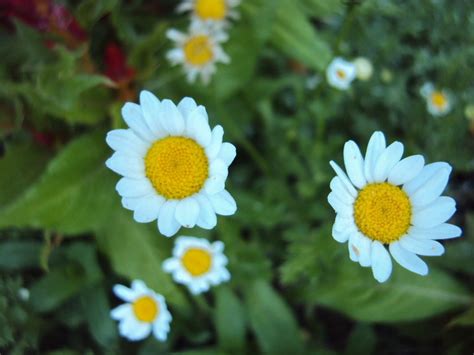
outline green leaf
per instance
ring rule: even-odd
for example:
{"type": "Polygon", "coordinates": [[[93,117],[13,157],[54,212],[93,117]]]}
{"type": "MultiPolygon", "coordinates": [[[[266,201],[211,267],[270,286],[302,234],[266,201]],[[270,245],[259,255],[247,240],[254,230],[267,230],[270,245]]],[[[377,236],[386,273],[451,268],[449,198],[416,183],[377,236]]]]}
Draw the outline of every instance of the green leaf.
{"type": "Polygon", "coordinates": [[[303,353],[303,346],[298,326],[289,306],[285,302],[273,289],[267,282],[260,280],[256,280],[249,285],[245,292],[245,302],[249,318],[250,325],[254,332],[261,349],[263,353],[272,354],[296,354],[303,353]]]}
{"type": "Polygon", "coordinates": [[[48,152],[41,147],[30,144],[21,144],[8,147],[5,156],[0,159],[0,210],[9,204],[13,202],[15,198],[26,190],[30,184],[34,182],[43,171],[50,156],[48,152]]]}
{"type": "Polygon", "coordinates": [[[245,341],[246,324],[245,317],[244,308],[239,299],[229,287],[224,286],[216,288],[215,292],[216,302],[215,321],[218,338],[221,350],[232,351],[239,353],[243,352],[245,341]]]}
{"type": "Polygon", "coordinates": [[[8,271],[39,267],[39,258],[41,247],[41,243],[34,241],[23,241],[12,240],[8,241],[0,242],[0,269],[8,271]]]}
{"type": "Polygon", "coordinates": [[[51,162],[46,171],[37,183],[27,190],[24,195],[0,213],[0,227],[29,227],[49,229],[68,234],[84,233],[106,222],[112,206],[117,205],[116,196],[113,187],[113,175],[106,168],[104,163],[108,154],[105,144],[103,132],[86,135],[77,139],[64,148],[51,162]]]}
{"type": "Polygon", "coordinates": [[[332,56],[331,50],[327,43],[318,36],[313,25],[304,10],[299,1],[289,0],[281,0],[272,34],[271,43],[277,48],[290,57],[300,61],[309,67],[316,70],[324,71],[332,56]]]}
{"type": "Polygon", "coordinates": [[[449,324],[449,326],[474,326],[474,306],[471,306],[468,310],[452,320],[449,324]]]}
{"type": "Polygon", "coordinates": [[[80,3],[77,9],[76,14],[79,22],[87,27],[91,27],[95,23],[102,17],[108,13],[111,12],[114,7],[117,6],[117,0],[104,0],[100,1],[92,0],[85,0],[80,3]]]}

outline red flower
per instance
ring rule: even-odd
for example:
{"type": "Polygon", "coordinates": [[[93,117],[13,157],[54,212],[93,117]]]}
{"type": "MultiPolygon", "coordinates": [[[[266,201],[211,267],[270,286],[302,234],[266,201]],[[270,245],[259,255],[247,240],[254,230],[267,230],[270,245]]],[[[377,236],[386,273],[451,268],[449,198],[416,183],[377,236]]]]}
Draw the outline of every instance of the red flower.
{"type": "Polygon", "coordinates": [[[130,82],[134,78],[135,74],[135,70],[131,67],[127,65],[126,57],[122,49],[114,42],[110,42],[107,46],[105,50],[105,73],[110,79],[119,84],[125,84],[130,82]]]}

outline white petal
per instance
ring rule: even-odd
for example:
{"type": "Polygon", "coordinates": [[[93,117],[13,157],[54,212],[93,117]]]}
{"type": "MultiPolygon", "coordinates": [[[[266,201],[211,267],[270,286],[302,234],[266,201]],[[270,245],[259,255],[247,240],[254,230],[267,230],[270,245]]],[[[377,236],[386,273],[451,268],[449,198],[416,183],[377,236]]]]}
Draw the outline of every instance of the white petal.
{"type": "Polygon", "coordinates": [[[150,92],[145,90],[140,92],[140,105],[142,109],[142,113],[145,121],[150,130],[152,131],[156,139],[164,137],[166,133],[160,123],[158,118],[160,110],[160,102],[157,97],[150,92]]]}
{"type": "Polygon", "coordinates": [[[422,171],[424,164],[424,160],[423,156],[419,155],[414,155],[405,158],[398,162],[394,167],[390,173],[388,177],[388,182],[395,185],[401,185],[406,183],[416,177],[422,171]]]}
{"type": "Polygon", "coordinates": [[[431,203],[439,197],[444,190],[448,182],[451,169],[449,168],[442,168],[435,173],[421,186],[413,193],[410,196],[410,200],[415,207],[420,207],[425,206],[431,203]]]}
{"type": "Polygon", "coordinates": [[[358,237],[354,239],[354,243],[353,241],[354,246],[358,249],[359,253],[359,264],[364,267],[367,267],[371,265],[371,246],[372,242],[370,239],[358,232],[358,237]]]}
{"type": "Polygon", "coordinates": [[[131,302],[135,299],[136,295],[134,291],[131,289],[125,286],[118,284],[113,286],[113,291],[115,295],[121,299],[126,302],[131,302]]]}
{"type": "Polygon", "coordinates": [[[187,36],[183,33],[177,30],[173,29],[170,29],[166,31],[166,37],[171,40],[177,42],[181,42],[185,40],[186,40],[187,36]]]}
{"type": "Polygon", "coordinates": [[[208,194],[213,195],[222,191],[225,189],[225,182],[226,178],[222,175],[213,175],[208,178],[204,186],[204,189],[208,194]]]}
{"type": "Polygon", "coordinates": [[[426,263],[420,258],[416,255],[410,252],[405,249],[397,242],[392,242],[389,246],[390,253],[397,262],[397,263],[408,270],[420,275],[424,276],[428,274],[428,267],[426,263]]]}
{"type": "Polygon", "coordinates": [[[230,193],[224,190],[214,195],[208,196],[212,206],[216,214],[227,216],[232,215],[236,212],[237,208],[236,203],[234,199],[230,194],[230,193]]]}
{"type": "Polygon", "coordinates": [[[221,148],[223,137],[224,132],[222,126],[218,125],[213,128],[213,129],[211,133],[212,135],[211,141],[209,145],[205,148],[206,152],[207,155],[210,160],[214,159],[219,153],[221,148]]]}
{"type": "Polygon", "coordinates": [[[410,195],[411,195],[418,189],[422,186],[435,174],[442,169],[451,169],[450,165],[444,162],[438,162],[425,165],[420,174],[412,180],[404,185],[402,189],[410,195]]]}
{"type": "Polygon", "coordinates": [[[134,220],[140,223],[148,223],[158,218],[161,207],[166,200],[161,196],[155,195],[157,194],[153,194],[149,196],[142,199],[138,204],[135,210],[133,216],[134,220]]]}
{"type": "Polygon", "coordinates": [[[219,175],[223,176],[225,180],[226,179],[228,175],[228,165],[223,161],[219,159],[215,159],[217,160],[212,161],[209,167],[209,174],[210,176],[219,175]]]}
{"type": "Polygon", "coordinates": [[[153,334],[156,339],[163,342],[166,341],[168,331],[164,331],[157,323],[153,324],[153,334]]]}
{"type": "Polygon", "coordinates": [[[195,226],[199,215],[200,209],[198,202],[192,197],[190,197],[179,201],[176,207],[176,211],[175,216],[177,221],[183,226],[187,228],[191,228],[195,226]]]}
{"type": "Polygon", "coordinates": [[[167,259],[162,263],[162,267],[165,272],[170,273],[174,272],[176,270],[181,267],[181,263],[179,259],[173,257],[167,259]]]}
{"type": "Polygon", "coordinates": [[[134,291],[138,294],[142,294],[150,292],[149,291],[149,290],[145,283],[141,280],[136,279],[132,281],[131,286],[134,291]]]}
{"type": "Polygon", "coordinates": [[[143,160],[134,158],[127,156],[121,154],[116,152],[105,163],[108,168],[119,174],[127,177],[139,179],[145,177],[145,169],[143,160]]]}
{"type": "Polygon", "coordinates": [[[186,128],[186,135],[190,137],[195,139],[202,147],[207,147],[211,142],[212,137],[210,128],[206,118],[200,114],[200,110],[196,109],[187,117],[186,128]]]}
{"type": "Polygon", "coordinates": [[[137,324],[129,331],[128,335],[128,339],[134,341],[138,341],[144,339],[150,335],[152,327],[152,324],[148,323],[136,322],[137,324]]]}
{"type": "Polygon", "coordinates": [[[427,228],[433,227],[443,223],[447,221],[456,211],[455,202],[451,197],[441,196],[431,204],[423,209],[418,211],[414,211],[412,219],[412,224],[418,227],[427,228]]]}
{"type": "Polygon", "coordinates": [[[462,230],[458,226],[446,223],[444,223],[431,228],[421,228],[414,226],[410,228],[408,233],[419,239],[437,239],[439,240],[455,238],[461,236],[462,230]]]}
{"type": "Polygon", "coordinates": [[[146,178],[137,179],[133,179],[126,177],[122,177],[116,185],[116,189],[119,194],[124,197],[138,197],[151,194],[155,191],[149,180],[146,178]]]}
{"type": "Polygon", "coordinates": [[[146,141],[152,142],[156,139],[154,135],[150,129],[146,124],[143,116],[142,111],[140,106],[134,103],[127,102],[122,108],[122,115],[124,119],[127,124],[134,132],[136,134],[143,139],[148,140],[146,141]]]}
{"type": "Polygon", "coordinates": [[[346,168],[347,174],[351,181],[356,187],[361,188],[366,185],[366,180],[364,174],[364,160],[357,144],[353,141],[347,141],[344,146],[344,163],[346,168]]]}
{"type": "Polygon", "coordinates": [[[180,225],[176,219],[175,216],[176,207],[178,202],[175,200],[168,200],[161,207],[158,219],[158,228],[161,233],[166,236],[169,237],[173,236],[180,229],[180,225]]]}
{"type": "Polygon", "coordinates": [[[372,244],[371,252],[372,270],[374,277],[378,282],[382,283],[386,281],[390,277],[392,270],[392,262],[389,254],[385,247],[378,241],[374,241],[372,244]]]}
{"type": "Polygon", "coordinates": [[[376,163],[381,153],[385,150],[386,146],[385,137],[383,133],[379,131],[377,131],[372,134],[367,147],[365,159],[364,164],[364,174],[368,182],[370,183],[374,181],[373,176],[373,172],[376,163]]]}
{"type": "Polygon", "coordinates": [[[236,156],[236,149],[234,145],[230,143],[226,142],[224,142],[221,146],[221,148],[217,158],[223,160],[226,164],[228,166],[232,163],[236,156]]]}
{"type": "Polygon", "coordinates": [[[358,194],[357,191],[352,184],[347,176],[344,172],[334,161],[330,161],[330,165],[336,173],[337,175],[341,180],[344,185],[348,191],[353,197],[357,197],[358,194]]]}
{"type": "Polygon", "coordinates": [[[329,203],[337,213],[343,215],[341,216],[349,217],[353,215],[353,206],[349,204],[345,203],[338,198],[334,192],[332,192],[328,195],[328,199],[327,197],[329,203]]]}
{"type": "Polygon", "coordinates": [[[337,176],[332,179],[330,183],[330,187],[333,193],[335,193],[338,198],[339,199],[343,202],[347,204],[352,204],[355,200],[353,196],[349,193],[339,177],[337,176]]]}
{"type": "Polygon", "coordinates": [[[196,104],[195,100],[190,97],[185,97],[178,103],[177,107],[183,116],[186,122],[191,112],[192,112],[197,108],[197,104],[196,104]]]}
{"type": "Polygon", "coordinates": [[[207,229],[211,229],[215,227],[217,223],[217,218],[214,210],[211,203],[207,197],[203,194],[196,194],[196,200],[198,201],[200,209],[200,213],[197,221],[197,225],[202,228],[207,229]]]}
{"type": "Polygon", "coordinates": [[[349,236],[348,247],[350,259],[354,262],[358,262],[359,260],[360,252],[356,245],[355,241],[357,240],[358,236],[358,232],[354,233],[353,233],[349,236]]]}
{"type": "Polygon", "coordinates": [[[152,195],[154,195],[157,193],[153,192],[152,194],[136,197],[123,197],[121,201],[122,202],[122,206],[127,209],[133,211],[136,209],[141,202],[143,198],[146,198],[152,195]]]}
{"type": "Polygon", "coordinates": [[[106,140],[107,144],[113,149],[122,153],[135,156],[144,156],[148,150],[149,144],[141,139],[135,135],[131,129],[117,129],[107,133],[106,140]]]}
{"type": "Polygon", "coordinates": [[[332,235],[334,239],[340,243],[344,243],[348,240],[350,235],[356,232],[355,228],[351,228],[349,224],[344,221],[345,219],[343,218],[338,214],[337,213],[335,222],[332,229],[332,235]]]}
{"type": "Polygon", "coordinates": [[[130,303],[125,303],[127,304],[122,304],[111,310],[110,315],[112,319],[116,320],[120,320],[131,315],[132,313],[132,309],[130,303]]]}
{"type": "Polygon", "coordinates": [[[373,173],[373,177],[375,182],[381,182],[385,181],[393,168],[400,160],[403,154],[404,148],[402,143],[396,141],[387,147],[380,155],[375,165],[373,173]]]}
{"type": "Polygon", "coordinates": [[[421,255],[430,256],[438,256],[444,254],[444,247],[438,242],[433,240],[427,239],[418,239],[414,238],[408,235],[400,239],[400,245],[405,249],[413,253],[421,255]]]}
{"type": "Polygon", "coordinates": [[[185,125],[183,116],[172,101],[165,98],[161,103],[161,109],[158,116],[161,125],[169,134],[173,136],[177,136],[181,135],[184,131],[185,125]]]}

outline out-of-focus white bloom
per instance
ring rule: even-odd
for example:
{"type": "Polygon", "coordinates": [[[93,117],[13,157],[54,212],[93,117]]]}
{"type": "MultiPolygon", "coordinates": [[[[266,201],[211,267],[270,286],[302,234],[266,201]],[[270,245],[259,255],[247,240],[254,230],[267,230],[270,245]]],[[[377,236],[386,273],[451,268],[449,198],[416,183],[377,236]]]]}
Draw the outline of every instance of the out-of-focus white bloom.
{"type": "Polygon", "coordinates": [[[183,0],[181,4],[178,7],[178,11],[181,12],[192,11],[192,17],[193,21],[212,22],[221,25],[227,24],[229,19],[237,19],[239,15],[235,8],[240,4],[240,0],[183,0]]]}
{"type": "Polygon", "coordinates": [[[452,107],[452,99],[450,94],[445,90],[440,90],[436,89],[432,83],[428,82],[422,86],[420,90],[420,94],[426,99],[427,107],[428,112],[434,116],[441,116],[449,113],[452,107]]]}
{"type": "Polygon", "coordinates": [[[336,57],[330,64],[327,69],[326,74],[327,80],[330,85],[338,89],[343,90],[347,90],[350,86],[351,82],[355,79],[356,75],[356,66],[351,62],[347,61],[340,57],[336,57]]]}
{"type": "Polygon", "coordinates": [[[368,80],[372,77],[373,71],[373,66],[371,62],[371,61],[364,57],[359,57],[354,60],[354,63],[356,67],[356,74],[358,79],[363,81],[367,81],[368,80]]]}

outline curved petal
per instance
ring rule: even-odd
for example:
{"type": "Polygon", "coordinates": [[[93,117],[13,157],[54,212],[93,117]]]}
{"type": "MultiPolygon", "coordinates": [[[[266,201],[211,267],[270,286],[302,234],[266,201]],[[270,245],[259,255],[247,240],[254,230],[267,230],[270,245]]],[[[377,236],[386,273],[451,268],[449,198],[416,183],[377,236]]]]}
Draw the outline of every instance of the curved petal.
{"type": "Polygon", "coordinates": [[[236,203],[234,199],[230,194],[230,193],[224,190],[212,196],[208,196],[212,206],[216,214],[227,216],[232,215],[236,212],[237,208],[236,203]]]}
{"type": "Polygon", "coordinates": [[[153,133],[156,139],[164,137],[167,133],[161,125],[158,118],[160,110],[160,102],[158,98],[153,94],[148,91],[144,90],[140,92],[140,96],[139,98],[143,116],[146,124],[153,133]]]}
{"type": "Polygon", "coordinates": [[[134,211],[134,215],[133,216],[134,220],[140,223],[148,223],[158,218],[161,207],[165,201],[164,198],[155,194],[150,196],[142,198],[134,211]]]}
{"type": "Polygon", "coordinates": [[[150,182],[147,178],[136,179],[132,179],[127,177],[122,177],[116,185],[116,191],[123,197],[138,197],[148,195],[154,193],[154,189],[150,182]]]}
{"type": "Polygon", "coordinates": [[[183,226],[187,228],[191,228],[195,226],[200,212],[200,208],[198,202],[192,197],[190,197],[179,201],[176,207],[176,211],[175,216],[177,221],[183,226]]]}
{"type": "Polygon", "coordinates": [[[337,175],[341,180],[344,185],[348,191],[353,197],[357,197],[358,194],[357,191],[352,184],[347,176],[344,172],[334,161],[330,161],[330,165],[336,173],[337,175]]]}
{"type": "Polygon", "coordinates": [[[136,293],[131,289],[123,285],[117,284],[113,286],[113,291],[115,295],[121,299],[126,302],[133,302],[133,301],[136,297],[136,293]]]}
{"type": "Polygon", "coordinates": [[[178,202],[175,200],[167,200],[161,207],[158,219],[158,228],[161,234],[166,235],[164,236],[170,237],[174,235],[180,229],[180,225],[176,219],[175,216],[176,207],[178,202]]]}
{"type": "Polygon", "coordinates": [[[436,241],[428,239],[417,239],[409,235],[401,238],[399,242],[402,247],[407,250],[413,253],[426,256],[439,256],[444,254],[444,249],[443,245],[436,241]]]}
{"type": "Polygon", "coordinates": [[[343,202],[347,204],[352,204],[355,200],[353,196],[349,193],[342,182],[338,176],[337,176],[332,179],[330,183],[330,187],[333,193],[343,202]]]}
{"type": "Polygon", "coordinates": [[[172,136],[178,136],[184,133],[185,126],[184,119],[181,113],[177,108],[175,104],[171,100],[165,99],[161,102],[161,109],[159,113],[158,118],[162,127],[172,136]]]}
{"type": "Polygon", "coordinates": [[[144,156],[149,148],[149,144],[145,141],[136,136],[136,134],[130,129],[117,129],[111,131],[107,133],[106,140],[107,144],[113,149],[121,153],[136,156],[144,156]]]}
{"type": "Polygon", "coordinates": [[[123,176],[133,178],[139,179],[145,177],[145,168],[143,160],[134,158],[127,156],[121,154],[116,152],[105,162],[106,166],[113,171],[123,176]]]}
{"type": "Polygon", "coordinates": [[[425,165],[420,174],[412,180],[407,183],[403,186],[403,190],[410,195],[412,194],[422,186],[435,174],[441,169],[449,169],[450,172],[452,168],[450,165],[444,162],[438,162],[425,165]]]}
{"type": "Polygon", "coordinates": [[[403,154],[404,148],[402,143],[396,141],[387,147],[380,155],[375,165],[373,173],[373,177],[375,182],[381,182],[385,181],[394,167],[400,160],[403,154]]]}
{"type": "Polygon", "coordinates": [[[355,230],[347,229],[341,229],[337,227],[341,227],[337,224],[337,219],[333,226],[332,231],[332,235],[335,240],[340,243],[344,243],[347,242],[351,234],[356,232],[355,230]]]}
{"type": "Polygon", "coordinates": [[[428,274],[428,266],[423,260],[413,253],[408,251],[401,246],[399,242],[392,242],[389,246],[390,253],[397,262],[397,263],[408,270],[420,275],[424,276],[428,274]]]}
{"type": "Polygon", "coordinates": [[[150,335],[152,328],[152,324],[150,323],[136,322],[137,324],[131,329],[130,330],[128,334],[128,339],[134,341],[138,341],[144,339],[150,335]]]}
{"type": "Polygon", "coordinates": [[[225,182],[226,178],[222,175],[217,174],[212,176],[211,176],[207,179],[205,184],[204,187],[205,192],[211,195],[213,195],[222,191],[225,189],[225,182]]]}
{"type": "Polygon", "coordinates": [[[210,127],[205,117],[201,113],[199,109],[195,109],[187,118],[186,127],[186,135],[190,137],[195,139],[202,147],[207,147],[211,142],[212,135],[210,127]]]}
{"type": "Polygon", "coordinates": [[[197,108],[197,104],[196,104],[195,100],[190,97],[185,97],[178,103],[177,107],[183,116],[186,122],[191,112],[192,112],[197,108]]]}
{"type": "Polygon", "coordinates": [[[132,309],[131,304],[127,303],[126,304],[122,304],[111,310],[110,315],[112,319],[116,320],[120,320],[129,316],[132,314],[132,309]]]}
{"type": "Polygon", "coordinates": [[[212,136],[210,144],[205,148],[206,152],[207,155],[210,160],[212,160],[217,157],[221,149],[221,148],[223,137],[224,132],[222,126],[218,125],[213,128],[213,129],[211,133],[212,136]]]}
{"type": "Polygon", "coordinates": [[[359,232],[357,232],[358,236],[358,237],[354,239],[354,246],[358,249],[359,253],[359,264],[363,267],[367,267],[371,266],[371,246],[372,242],[370,239],[363,235],[359,232]]]}
{"type": "Polygon", "coordinates": [[[328,196],[328,201],[331,206],[337,213],[342,215],[343,216],[349,217],[353,215],[353,206],[349,204],[347,204],[343,202],[338,198],[334,192],[330,192],[328,196]]]}
{"type": "Polygon", "coordinates": [[[385,282],[390,276],[392,271],[392,263],[391,258],[388,252],[384,246],[378,241],[373,241],[371,251],[372,269],[373,275],[376,280],[381,283],[385,282]]]}
{"type": "Polygon", "coordinates": [[[377,161],[381,153],[385,150],[386,146],[385,137],[383,133],[379,131],[375,131],[372,135],[369,141],[366,152],[364,163],[364,174],[368,182],[370,183],[374,182],[373,173],[374,168],[377,161]]]}
{"type": "Polygon", "coordinates": [[[388,182],[394,185],[402,185],[406,183],[416,177],[422,171],[424,164],[424,157],[420,155],[414,155],[405,158],[401,160],[395,165],[391,171],[388,176],[388,182]]]}
{"type": "Polygon", "coordinates": [[[219,159],[223,160],[226,164],[228,167],[232,163],[236,156],[236,148],[233,144],[226,142],[224,142],[221,146],[221,148],[217,157],[219,159]]]}
{"type": "Polygon", "coordinates": [[[422,228],[414,226],[411,227],[408,232],[411,235],[419,239],[437,239],[439,240],[455,238],[461,236],[462,232],[461,228],[452,224],[444,223],[431,228],[422,228]]]}
{"type": "Polygon", "coordinates": [[[217,219],[216,214],[209,199],[203,194],[196,195],[196,200],[198,201],[200,209],[200,213],[197,221],[197,225],[202,228],[207,229],[211,229],[215,227],[217,223],[217,219]]]}
{"type": "Polygon", "coordinates": [[[223,161],[219,159],[214,159],[216,160],[212,161],[209,167],[209,175],[211,176],[218,175],[223,176],[225,180],[226,179],[228,175],[228,168],[227,164],[223,161]]]}
{"type": "Polygon", "coordinates": [[[412,218],[412,224],[417,227],[426,228],[434,227],[445,222],[455,213],[456,209],[456,204],[454,200],[450,197],[445,196],[441,196],[431,204],[423,209],[414,211],[412,218]]]}
{"type": "Polygon", "coordinates": [[[442,168],[435,173],[421,186],[413,193],[410,196],[410,200],[415,207],[420,207],[428,205],[437,199],[441,194],[444,190],[448,182],[451,169],[447,168],[442,168]]]}
{"type": "Polygon", "coordinates": [[[364,160],[358,146],[355,142],[351,140],[345,143],[344,148],[344,163],[346,168],[347,174],[354,186],[361,188],[365,186],[367,182],[364,173],[364,160]]]}
{"type": "Polygon", "coordinates": [[[140,106],[134,103],[127,102],[122,108],[121,112],[124,119],[128,126],[133,130],[136,135],[149,142],[153,142],[156,138],[150,129],[145,122],[144,118],[142,114],[142,110],[140,106]]]}
{"type": "Polygon", "coordinates": [[[355,242],[356,241],[358,237],[358,233],[354,233],[349,236],[348,247],[350,259],[354,262],[358,262],[359,260],[360,252],[355,242]]]}

